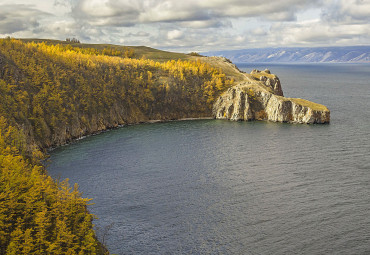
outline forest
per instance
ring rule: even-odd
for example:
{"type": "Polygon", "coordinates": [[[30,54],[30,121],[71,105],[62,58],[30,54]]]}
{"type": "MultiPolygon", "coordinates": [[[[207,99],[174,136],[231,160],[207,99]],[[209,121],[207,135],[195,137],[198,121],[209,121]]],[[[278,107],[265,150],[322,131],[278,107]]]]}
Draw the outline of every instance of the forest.
{"type": "Polygon", "coordinates": [[[150,120],[166,120],[190,117],[200,117],[211,116],[211,107],[218,95],[235,82],[220,69],[198,59],[194,61],[175,59],[160,62],[144,58],[135,58],[135,52],[131,49],[108,47],[90,47],[67,44],[52,44],[44,42],[23,41],[8,38],[0,40],[0,244],[0,254],[104,254],[108,252],[99,242],[93,229],[94,216],[86,209],[91,200],[82,197],[77,185],[69,186],[68,180],[56,181],[47,175],[47,170],[41,163],[47,156],[47,149],[65,144],[79,137],[121,125],[144,122],[150,120]]]}

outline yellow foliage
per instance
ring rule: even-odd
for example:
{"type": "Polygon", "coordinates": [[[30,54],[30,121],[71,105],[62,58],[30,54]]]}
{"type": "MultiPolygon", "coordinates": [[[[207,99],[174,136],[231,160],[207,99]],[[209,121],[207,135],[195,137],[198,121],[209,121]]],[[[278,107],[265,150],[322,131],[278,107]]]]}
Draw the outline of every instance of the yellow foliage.
{"type": "Polygon", "coordinates": [[[79,254],[95,254],[100,247],[92,229],[92,222],[93,216],[85,209],[89,199],[82,198],[76,186],[74,189],[70,188],[67,181],[57,184],[49,177],[45,175],[43,167],[34,164],[18,153],[23,149],[13,147],[10,142],[6,141],[7,137],[15,137],[19,130],[11,126],[7,126],[4,118],[0,116],[0,234],[0,254],[79,254]]]}
{"type": "Polygon", "coordinates": [[[148,119],[169,118],[176,116],[189,116],[195,113],[203,116],[210,115],[213,102],[218,95],[233,84],[233,80],[228,79],[222,71],[200,61],[189,61],[173,60],[161,63],[146,59],[133,59],[134,51],[119,51],[113,48],[98,49],[73,47],[69,45],[52,45],[44,43],[23,43],[17,40],[8,40],[0,39],[0,49],[2,60],[0,69],[0,254],[97,254],[100,249],[92,227],[93,216],[85,209],[90,200],[82,198],[77,186],[71,188],[66,180],[58,184],[45,174],[46,170],[38,164],[45,156],[41,149],[60,144],[94,130],[93,125],[123,124],[129,119],[136,119],[137,115],[144,116],[148,119]]]}

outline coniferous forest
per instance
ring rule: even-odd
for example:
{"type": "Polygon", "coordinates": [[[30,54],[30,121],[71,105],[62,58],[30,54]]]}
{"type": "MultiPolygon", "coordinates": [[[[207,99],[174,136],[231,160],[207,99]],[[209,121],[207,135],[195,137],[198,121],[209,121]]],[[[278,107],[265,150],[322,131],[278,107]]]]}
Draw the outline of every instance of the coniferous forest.
{"type": "Polygon", "coordinates": [[[99,242],[93,229],[92,221],[95,216],[89,213],[87,209],[90,200],[82,197],[77,185],[70,186],[67,181],[56,181],[47,175],[47,170],[41,163],[47,156],[46,149],[68,143],[81,136],[122,125],[143,122],[151,120],[166,120],[190,117],[200,117],[211,116],[212,104],[219,94],[233,84],[233,80],[224,74],[221,69],[202,61],[200,57],[194,60],[180,60],[158,61],[148,58],[137,57],[133,49],[112,47],[91,47],[33,41],[28,42],[9,38],[0,40],[0,232],[0,254],[103,254],[108,252],[99,242]]]}

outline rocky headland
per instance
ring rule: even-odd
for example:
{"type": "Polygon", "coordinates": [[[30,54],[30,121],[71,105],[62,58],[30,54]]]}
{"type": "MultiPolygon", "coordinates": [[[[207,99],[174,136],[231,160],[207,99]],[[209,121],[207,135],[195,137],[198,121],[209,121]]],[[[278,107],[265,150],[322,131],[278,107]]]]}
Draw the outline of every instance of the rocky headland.
{"type": "Polygon", "coordinates": [[[243,120],[247,121],[252,120],[264,120],[277,122],[300,123],[314,124],[315,123],[322,124],[330,122],[330,111],[326,106],[298,98],[285,98],[283,92],[279,78],[266,69],[265,71],[254,70],[249,74],[243,73],[244,78],[234,86],[228,89],[216,100],[213,106],[213,116],[217,119],[225,119],[237,121],[243,120]]]}

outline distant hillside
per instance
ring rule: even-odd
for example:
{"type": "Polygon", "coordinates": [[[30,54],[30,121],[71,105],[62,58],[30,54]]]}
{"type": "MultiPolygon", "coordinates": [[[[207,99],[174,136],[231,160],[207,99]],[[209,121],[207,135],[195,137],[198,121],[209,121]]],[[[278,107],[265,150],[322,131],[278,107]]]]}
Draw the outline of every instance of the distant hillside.
{"type": "Polygon", "coordinates": [[[313,62],[340,62],[363,63],[367,62],[370,63],[370,46],[350,46],[346,47],[332,47],[300,48],[271,48],[249,49],[226,51],[220,51],[206,52],[201,54],[208,56],[222,56],[229,59],[235,63],[268,62],[313,62]]]}
{"type": "Polygon", "coordinates": [[[132,58],[139,59],[143,58],[145,59],[149,59],[160,62],[165,62],[171,60],[179,60],[177,59],[186,60],[194,60],[198,59],[193,57],[188,54],[173,52],[164,51],[152,48],[145,46],[124,46],[108,44],[91,44],[79,43],[68,41],[64,41],[48,39],[40,39],[19,39],[23,42],[28,43],[32,42],[39,43],[44,43],[48,45],[54,45],[58,44],[63,45],[70,45],[74,47],[81,48],[87,48],[91,49],[92,48],[98,50],[103,50],[107,48],[116,50],[117,51],[132,51],[133,55],[132,58]]]}

